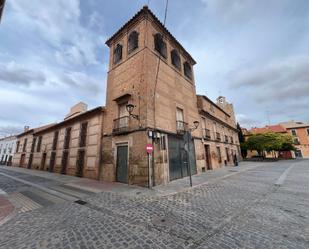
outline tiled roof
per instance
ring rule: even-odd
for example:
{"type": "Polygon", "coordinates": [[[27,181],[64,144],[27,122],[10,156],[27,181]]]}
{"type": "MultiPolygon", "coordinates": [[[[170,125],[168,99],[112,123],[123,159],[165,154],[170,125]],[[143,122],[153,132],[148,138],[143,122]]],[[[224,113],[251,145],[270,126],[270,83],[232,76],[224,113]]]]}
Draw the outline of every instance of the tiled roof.
{"type": "Polygon", "coordinates": [[[186,55],[191,60],[192,64],[196,64],[196,62],[192,57],[177,40],[167,29],[164,25],[164,24],[160,22],[160,21],[155,15],[148,7],[149,6],[145,6],[138,12],[126,23],[113,35],[106,41],[106,43],[109,47],[110,46],[110,42],[116,37],[130,25],[136,21],[139,17],[144,16],[148,14],[152,17],[161,28],[169,35],[173,42],[174,42],[183,50],[186,55]]]}
{"type": "Polygon", "coordinates": [[[41,133],[39,132],[45,131],[51,128],[57,128],[70,122],[74,121],[79,118],[88,114],[95,113],[101,111],[105,111],[105,107],[100,106],[95,108],[94,108],[90,110],[83,112],[77,115],[70,118],[64,120],[64,121],[57,123],[55,123],[47,127],[41,128],[43,129],[35,130],[34,133],[36,134],[41,133]]]}
{"type": "Polygon", "coordinates": [[[279,124],[286,128],[300,128],[309,127],[309,123],[298,122],[292,121],[288,121],[290,122],[284,122],[279,124]]]}
{"type": "Polygon", "coordinates": [[[280,125],[270,125],[268,126],[267,126],[259,128],[256,127],[252,128],[251,129],[249,132],[255,134],[267,133],[267,132],[284,133],[288,131],[282,126],[280,125]]]}

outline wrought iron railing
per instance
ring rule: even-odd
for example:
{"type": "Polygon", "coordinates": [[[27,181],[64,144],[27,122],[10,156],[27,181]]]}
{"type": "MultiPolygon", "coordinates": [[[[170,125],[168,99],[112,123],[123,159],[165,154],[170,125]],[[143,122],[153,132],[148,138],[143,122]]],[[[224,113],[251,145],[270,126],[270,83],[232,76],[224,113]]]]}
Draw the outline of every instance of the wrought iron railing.
{"type": "Polygon", "coordinates": [[[118,118],[113,121],[113,132],[116,132],[127,131],[129,127],[129,116],[125,116],[118,118]]]}
{"type": "Polygon", "coordinates": [[[176,121],[176,127],[177,133],[184,133],[186,131],[187,127],[187,123],[186,123],[183,121],[176,121]]]}
{"type": "Polygon", "coordinates": [[[210,139],[211,138],[211,134],[209,129],[203,129],[203,135],[204,139],[210,139]]]}

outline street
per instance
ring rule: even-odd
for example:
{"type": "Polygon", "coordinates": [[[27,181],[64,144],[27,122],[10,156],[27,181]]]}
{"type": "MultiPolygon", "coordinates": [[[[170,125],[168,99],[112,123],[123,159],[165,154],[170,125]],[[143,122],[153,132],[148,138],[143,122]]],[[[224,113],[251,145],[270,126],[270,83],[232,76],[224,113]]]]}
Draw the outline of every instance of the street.
{"type": "Polygon", "coordinates": [[[195,186],[191,189],[187,187],[175,192],[165,192],[162,186],[151,190],[140,188],[133,188],[126,192],[123,185],[119,185],[118,191],[111,190],[98,192],[65,184],[76,181],[75,177],[63,176],[45,172],[46,177],[33,174],[24,173],[3,167],[0,168],[0,201],[7,199],[11,204],[1,206],[0,221],[0,248],[141,248],[296,248],[309,248],[309,160],[288,160],[276,162],[241,162],[239,167],[229,167],[215,173],[205,172],[199,178],[205,177],[205,182],[195,186]],[[13,204],[15,210],[10,212],[13,204]],[[4,215],[6,209],[10,214],[4,215]]]}

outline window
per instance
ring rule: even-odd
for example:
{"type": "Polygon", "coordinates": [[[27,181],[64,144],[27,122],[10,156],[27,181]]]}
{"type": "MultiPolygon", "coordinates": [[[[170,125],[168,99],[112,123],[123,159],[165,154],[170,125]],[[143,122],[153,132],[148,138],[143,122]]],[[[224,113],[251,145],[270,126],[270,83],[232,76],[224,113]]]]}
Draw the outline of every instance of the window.
{"type": "Polygon", "coordinates": [[[27,138],[25,138],[24,141],[23,148],[23,152],[26,152],[27,142],[27,138]]]}
{"type": "Polygon", "coordinates": [[[228,163],[230,161],[230,157],[229,150],[230,149],[226,148],[226,156],[228,163]]]}
{"type": "Polygon", "coordinates": [[[56,158],[56,152],[51,152],[50,162],[49,167],[49,171],[52,172],[53,172],[55,164],[56,158]]]}
{"type": "Polygon", "coordinates": [[[85,157],[85,150],[78,150],[78,154],[76,164],[76,176],[81,177],[83,176],[83,172],[85,157]]]}
{"type": "Polygon", "coordinates": [[[31,151],[33,153],[35,149],[36,139],[36,137],[34,137],[32,142],[31,151]]]}
{"type": "Polygon", "coordinates": [[[309,137],[309,128],[307,128],[307,134],[309,137]]]}
{"type": "Polygon", "coordinates": [[[171,51],[171,60],[173,65],[179,70],[181,69],[181,62],[179,54],[177,51],[177,49],[176,51],[175,49],[171,51]]]}
{"type": "Polygon", "coordinates": [[[71,127],[67,127],[69,128],[66,128],[65,133],[64,145],[64,149],[69,149],[71,134],[71,127]]]}
{"type": "Polygon", "coordinates": [[[68,151],[63,151],[61,163],[61,174],[66,174],[66,171],[68,162],[68,158],[69,154],[68,151]]]}
{"type": "Polygon", "coordinates": [[[87,132],[88,122],[85,122],[81,124],[80,138],[79,142],[79,146],[82,147],[86,146],[86,142],[87,132]]]}
{"type": "Polygon", "coordinates": [[[161,135],[160,142],[160,146],[161,150],[166,150],[167,149],[166,142],[166,137],[168,136],[164,135],[161,135]]]}
{"type": "Polygon", "coordinates": [[[122,45],[118,44],[117,44],[115,49],[114,50],[114,64],[118,63],[122,58],[122,45]]]}
{"type": "Polygon", "coordinates": [[[134,31],[130,33],[128,40],[128,52],[130,53],[136,49],[138,48],[138,38],[139,34],[135,31],[134,31]]]}
{"type": "Polygon", "coordinates": [[[184,72],[185,76],[189,78],[190,79],[192,79],[192,69],[190,64],[186,61],[186,63],[185,61],[183,65],[184,69],[184,72]]]}
{"type": "Polygon", "coordinates": [[[59,131],[56,131],[54,134],[53,143],[52,150],[56,150],[57,149],[57,145],[58,141],[59,131]]]}
{"type": "Polygon", "coordinates": [[[16,146],[16,153],[18,153],[20,144],[20,141],[17,141],[16,146]]]}
{"type": "Polygon", "coordinates": [[[296,130],[294,129],[292,129],[291,132],[293,136],[297,136],[296,130]]]}
{"type": "Polygon", "coordinates": [[[186,127],[185,126],[184,117],[183,110],[179,108],[176,108],[176,119],[177,131],[180,132],[184,132],[186,127]]]}
{"type": "Polygon", "coordinates": [[[40,152],[41,151],[42,137],[43,136],[39,136],[37,146],[37,152],[40,152]]]}
{"type": "Polygon", "coordinates": [[[296,145],[300,145],[300,143],[299,138],[295,137],[297,138],[294,138],[294,144],[296,145]]]}
{"type": "Polygon", "coordinates": [[[159,54],[165,58],[167,58],[167,49],[166,44],[163,39],[163,36],[159,33],[158,33],[154,36],[154,40],[155,50],[160,53],[159,54]]]}
{"type": "Polygon", "coordinates": [[[177,107],[176,112],[176,117],[177,121],[184,121],[183,109],[182,111],[182,109],[177,107]]]}

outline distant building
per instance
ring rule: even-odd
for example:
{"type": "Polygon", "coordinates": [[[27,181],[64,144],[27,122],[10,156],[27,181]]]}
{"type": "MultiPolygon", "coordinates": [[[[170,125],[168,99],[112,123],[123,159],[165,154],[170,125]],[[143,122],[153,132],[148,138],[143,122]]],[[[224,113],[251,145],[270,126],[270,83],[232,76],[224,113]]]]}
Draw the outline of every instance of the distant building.
{"type": "MultiPolygon", "coordinates": [[[[242,128],[245,138],[246,141],[250,136],[258,134],[263,134],[271,132],[274,133],[288,134],[288,133],[287,129],[283,126],[279,124],[275,125],[267,125],[264,127],[256,127],[252,128],[249,130],[242,128]]],[[[289,159],[295,157],[294,152],[292,151],[279,152],[275,151],[270,151],[263,155],[267,158],[280,157],[287,159],[289,159]]],[[[257,151],[253,150],[248,150],[247,154],[247,158],[251,158],[254,157],[259,156],[257,151]]]]}
{"type": "Polygon", "coordinates": [[[5,4],[5,0],[0,0],[0,24],[1,22],[1,21],[4,9],[5,4]]]}
{"type": "Polygon", "coordinates": [[[298,122],[292,121],[288,121],[290,122],[286,122],[280,123],[280,125],[286,128],[289,133],[293,136],[295,146],[297,149],[295,153],[295,156],[299,158],[309,158],[309,123],[298,122]]]}
{"type": "Polygon", "coordinates": [[[15,152],[15,148],[17,139],[16,136],[9,136],[0,139],[0,164],[2,165],[6,165],[10,166],[12,163],[13,156],[15,152]]]}

